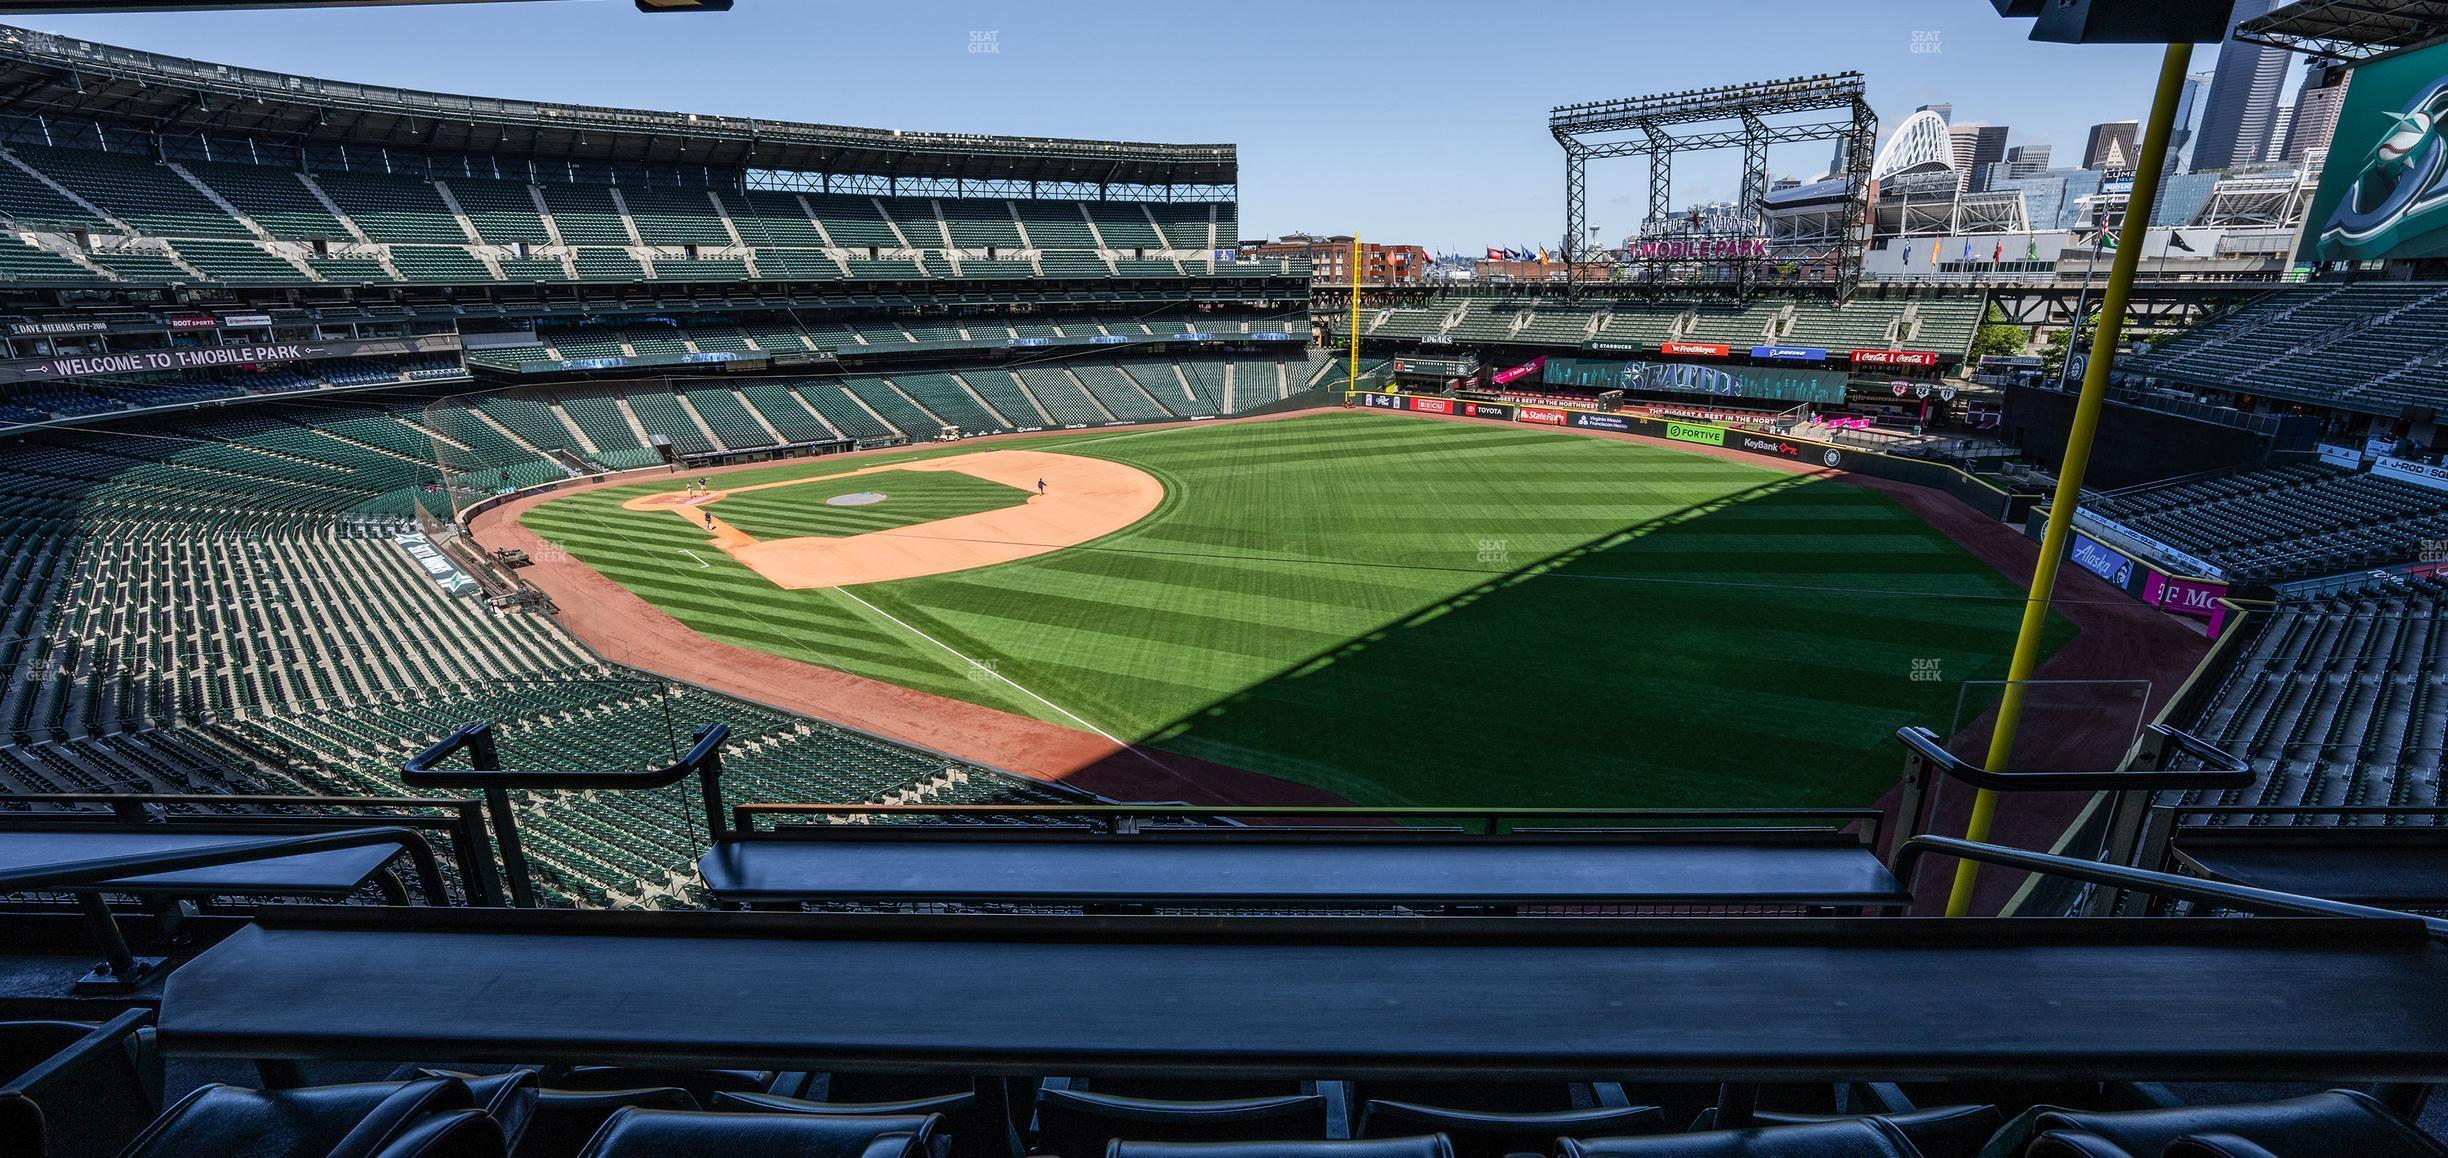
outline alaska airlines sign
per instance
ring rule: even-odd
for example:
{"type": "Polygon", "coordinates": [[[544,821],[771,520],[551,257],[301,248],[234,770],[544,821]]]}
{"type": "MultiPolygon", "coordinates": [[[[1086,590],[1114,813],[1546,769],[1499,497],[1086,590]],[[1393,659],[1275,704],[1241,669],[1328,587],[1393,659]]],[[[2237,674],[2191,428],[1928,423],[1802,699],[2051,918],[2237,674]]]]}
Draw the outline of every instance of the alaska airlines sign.
{"type": "Polygon", "coordinates": [[[388,357],[456,351],[461,347],[457,335],[431,335],[411,338],[189,347],[61,356],[0,362],[0,383],[64,381],[95,377],[204,370],[246,365],[359,357],[388,357]]]}

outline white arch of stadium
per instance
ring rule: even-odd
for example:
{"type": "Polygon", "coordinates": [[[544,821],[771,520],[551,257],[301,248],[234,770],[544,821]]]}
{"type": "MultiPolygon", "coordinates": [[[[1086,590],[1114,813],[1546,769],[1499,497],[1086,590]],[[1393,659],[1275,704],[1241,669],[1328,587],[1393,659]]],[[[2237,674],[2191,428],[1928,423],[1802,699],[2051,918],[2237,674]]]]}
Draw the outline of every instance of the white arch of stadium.
{"type": "Polygon", "coordinates": [[[1922,110],[1903,121],[1876,155],[1871,175],[1874,180],[1934,163],[1952,171],[1955,167],[1954,150],[1947,123],[1936,111],[1922,110]]]}

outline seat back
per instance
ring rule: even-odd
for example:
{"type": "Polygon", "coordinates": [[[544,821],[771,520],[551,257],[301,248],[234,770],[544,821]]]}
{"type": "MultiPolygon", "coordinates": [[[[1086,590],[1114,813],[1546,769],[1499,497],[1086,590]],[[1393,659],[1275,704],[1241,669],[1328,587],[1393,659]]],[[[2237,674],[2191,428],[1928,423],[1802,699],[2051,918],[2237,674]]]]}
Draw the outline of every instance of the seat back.
{"type": "Polygon", "coordinates": [[[1045,1088],[1038,1095],[1039,1152],[1068,1156],[1100,1153],[1110,1140],[1241,1142],[1265,1140],[1326,1139],[1328,1131],[1328,1102],[1322,1096],[1297,1094],[1252,1098],[1188,1101],[1141,1098],[1062,1088],[1045,1088]]]}
{"type": "Polygon", "coordinates": [[[1825,1122],[1781,1125],[1633,1138],[1560,1138],[1557,1153],[1560,1158],[1919,1158],[1919,1153],[1899,1131],[1874,1117],[1825,1122]]]}
{"type": "Polygon", "coordinates": [[[540,1085],[551,1089],[573,1091],[602,1091],[671,1088],[685,1089],[699,1105],[709,1104],[718,1092],[762,1092],[768,1090],[777,1075],[769,1071],[667,1067],[583,1066],[540,1074],[540,1085]]]}
{"type": "Polygon", "coordinates": [[[1372,1099],[1362,1107],[1356,1135],[1363,1138],[1404,1137],[1433,1134],[1447,1135],[1458,1158],[1498,1158],[1511,1153],[1547,1153],[1558,1138],[1575,1136],[1606,1137],[1662,1134],[1670,1128],[1664,1111],[1656,1107],[1596,1107],[1532,1113],[1503,1113],[1457,1109],[1372,1099]]]}
{"type": "MultiPolygon", "coordinates": [[[[2005,1123],[2004,1116],[1993,1106],[1949,1106],[1869,1115],[1807,1115],[1762,1110],[1752,1116],[1755,1125],[1801,1124],[1841,1120],[1854,1117],[1875,1117],[1899,1130],[1925,1158],[1976,1158],[2005,1123]]],[[[1694,1129],[1707,1129],[1714,1113],[1703,1115],[1694,1129]]]]}
{"type": "Polygon", "coordinates": [[[2033,1124],[2036,1132],[2078,1132],[2093,1135],[2133,1154],[2156,1156],[2182,1136],[2217,1133],[2226,1134],[2279,1153],[2310,1156],[2339,1155],[2348,1158],[2448,1158],[2448,1149],[2367,1095],[2350,1089],[2333,1091],[2267,1103],[2195,1106],[2123,1112],[2101,1112],[2049,1109],[2036,1114],[2033,1124]]]}
{"type": "Polygon", "coordinates": [[[127,1158],[232,1152],[317,1154],[337,1158],[368,1158],[400,1138],[408,1129],[430,1114],[474,1108],[472,1095],[464,1084],[448,1077],[269,1090],[257,1090],[217,1084],[201,1086],[149,1125],[125,1151],[127,1158]]]}
{"type": "Polygon", "coordinates": [[[707,1155],[719,1158],[879,1158],[879,1154],[923,1154],[939,1123],[937,1118],[871,1117],[798,1113],[724,1113],[626,1108],[613,1113],[581,1153],[586,1158],[661,1158],[668,1155],[707,1155]]]}
{"type": "Polygon", "coordinates": [[[2215,1132],[2182,1137],[2173,1142],[2162,1152],[2162,1158],[2280,1158],[2274,1152],[2253,1142],[2229,1133],[2215,1132]]]}
{"type": "Polygon", "coordinates": [[[1455,1158],[1449,1140],[1438,1134],[1413,1138],[1317,1141],[1171,1142],[1114,1140],[1104,1149],[1105,1158],[1455,1158]]]}
{"type": "Polygon", "coordinates": [[[948,1151],[952,1158],[1006,1158],[1016,1151],[1017,1138],[1007,1120],[993,1111],[972,1090],[889,1102],[852,1102],[814,1101],[767,1093],[717,1093],[708,1108],[726,1112],[764,1112],[824,1114],[873,1118],[903,1118],[914,1123],[931,1115],[940,1119],[939,1131],[948,1135],[948,1151]]]}
{"type": "Polygon", "coordinates": [[[443,1111],[425,1116],[374,1154],[371,1158],[506,1158],[508,1151],[502,1128],[491,1116],[478,1109],[443,1111]]]}
{"type": "Polygon", "coordinates": [[[552,1089],[540,1090],[535,1109],[519,1148],[520,1158],[574,1158],[614,1114],[628,1108],[693,1112],[701,1107],[686,1090],[673,1087],[620,1090],[580,1091],[552,1089]]]}
{"type": "Polygon", "coordinates": [[[154,1041],[149,1011],[131,1011],[98,1026],[75,1021],[27,1021],[0,1023],[0,1137],[35,1140],[28,1145],[47,1158],[107,1158],[118,1153],[161,1110],[162,1063],[154,1041]]]}
{"type": "Polygon", "coordinates": [[[418,1069],[415,1076],[456,1078],[467,1085],[476,1104],[496,1125],[503,1136],[506,1150],[517,1150],[533,1118],[540,1096],[535,1071],[521,1068],[498,1073],[481,1075],[444,1070],[418,1069]]]}
{"type": "MultiPolygon", "coordinates": [[[[1498,1113],[1527,1113],[1569,1110],[1596,1102],[1594,1097],[1576,1095],[1576,1083],[1561,1081],[1493,1081],[1483,1082],[1374,1081],[1354,1083],[1353,1096],[1354,1104],[1382,1101],[1498,1113]]],[[[1587,1096],[1586,1085],[1577,1092],[1587,1096]]]]}

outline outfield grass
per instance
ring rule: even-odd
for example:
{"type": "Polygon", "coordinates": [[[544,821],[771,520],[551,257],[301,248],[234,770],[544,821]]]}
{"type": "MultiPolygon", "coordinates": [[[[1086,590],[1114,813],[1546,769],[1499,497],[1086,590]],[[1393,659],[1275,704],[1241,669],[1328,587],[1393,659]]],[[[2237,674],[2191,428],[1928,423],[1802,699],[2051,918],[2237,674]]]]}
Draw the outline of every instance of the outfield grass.
{"type": "Polygon", "coordinates": [[[999,509],[1027,502],[1030,491],[955,471],[890,470],[730,494],[706,505],[722,521],[760,541],[809,536],[844,537],[999,509]],[[866,506],[827,506],[827,499],[862,492],[879,492],[885,500],[866,506]]]}
{"type": "MultiPolygon", "coordinates": [[[[1878,492],[1673,450],[1531,429],[1339,411],[1270,423],[1089,434],[1029,445],[1123,461],[1159,477],[1168,497],[1140,524],[1087,545],[992,568],[836,590],[782,591],[717,552],[701,570],[702,532],[662,513],[620,511],[624,499],[669,487],[656,482],[574,496],[531,509],[524,523],[705,635],[905,685],[1309,783],[1373,805],[1699,806],[1866,805],[1897,778],[1902,756],[1890,733],[1901,724],[1949,725],[1961,682],[2003,676],[2021,591],[1878,492]]],[[[839,469],[818,460],[725,477],[731,487],[839,469]]]]}

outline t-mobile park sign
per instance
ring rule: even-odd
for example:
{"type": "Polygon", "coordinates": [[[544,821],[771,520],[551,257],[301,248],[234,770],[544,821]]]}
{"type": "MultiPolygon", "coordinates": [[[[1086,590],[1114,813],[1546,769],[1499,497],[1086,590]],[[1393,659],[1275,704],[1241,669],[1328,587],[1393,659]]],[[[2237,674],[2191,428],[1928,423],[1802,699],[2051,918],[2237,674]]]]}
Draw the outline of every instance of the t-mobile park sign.
{"type": "Polygon", "coordinates": [[[1766,240],[1754,238],[1641,239],[1623,250],[1625,259],[1710,260],[1766,257],[1768,250],[1766,240]]]}
{"type": "Polygon", "coordinates": [[[0,362],[0,383],[63,381],[107,376],[204,370],[246,365],[359,357],[392,357],[416,354],[456,352],[460,347],[458,336],[448,334],[386,339],[182,347],[166,349],[70,355],[0,362]]]}

